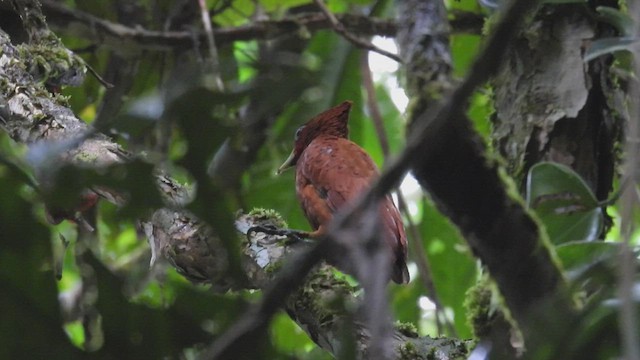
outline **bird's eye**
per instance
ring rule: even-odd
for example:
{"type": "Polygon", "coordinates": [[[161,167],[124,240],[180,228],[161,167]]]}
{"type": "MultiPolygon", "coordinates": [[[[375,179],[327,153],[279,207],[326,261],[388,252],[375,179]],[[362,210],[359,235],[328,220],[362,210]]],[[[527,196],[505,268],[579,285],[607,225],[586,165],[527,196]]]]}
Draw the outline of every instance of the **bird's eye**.
{"type": "Polygon", "coordinates": [[[302,126],[298,128],[295,134],[294,140],[296,141],[298,140],[301,133],[304,128],[304,126],[302,126]]]}

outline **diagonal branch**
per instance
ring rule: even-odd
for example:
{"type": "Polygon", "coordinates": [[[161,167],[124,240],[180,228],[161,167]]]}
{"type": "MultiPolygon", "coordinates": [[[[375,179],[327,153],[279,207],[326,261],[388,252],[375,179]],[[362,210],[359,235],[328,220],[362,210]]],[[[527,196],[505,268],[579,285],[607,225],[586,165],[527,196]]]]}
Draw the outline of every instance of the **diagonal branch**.
{"type": "MultiPolygon", "coordinates": [[[[444,322],[450,334],[456,335],[455,329],[444,314],[444,310],[435,289],[431,273],[429,262],[426,256],[426,252],[423,245],[423,241],[417,228],[411,217],[405,198],[401,191],[396,191],[397,198],[400,211],[406,216],[408,224],[409,234],[411,234],[409,243],[412,247],[413,253],[423,285],[427,291],[427,295],[431,301],[435,304],[436,310],[435,317],[437,330],[440,335],[442,332],[442,325],[441,318],[444,322]]],[[[369,110],[385,160],[388,160],[390,155],[389,142],[384,128],[384,124],[380,110],[376,100],[375,89],[373,81],[367,53],[362,53],[360,60],[360,68],[364,86],[367,96],[367,106],[369,110]]]]}
{"type": "MultiPolygon", "coordinates": [[[[381,177],[364,198],[353,207],[360,210],[373,199],[381,197],[396,185],[409,167],[414,167],[417,180],[430,192],[439,208],[457,224],[478,256],[488,267],[516,320],[523,325],[530,321],[531,311],[537,307],[543,299],[556,295],[560,297],[560,306],[571,310],[570,300],[564,297],[562,277],[547,248],[543,246],[537,227],[521,203],[508,195],[496,164],[488,162],[479,137],[473,130],[463,112],[474,89],[486,81],[499,67],[508,44],[527,13],[536,7],[536,2],[528,0],[513,1],[501,18],[466,78],[442,104],[433,117],[426,111],[415,115],[415,130],[401,156],[387,167],[381,177]],[[468,186],[471,178],[476,185],[468,186]],[[496,208],[487,208],[488,204],[496,208]]],[[[351,211],[335,218],[334,227],[339,227],[355,211],[351,211]]]]}
{"type": "Polygon", "coordinates": [[[400,63],[402,62],[401,58],[397,55],[377,47],[370,42],[357,37],[353,34],[347,31],[345,27],[327,7],[323,0],[314,0],[314,2],[326,16],[332,28],[346,39],[358,47],[371,51],[376,52],[400,63]]]}

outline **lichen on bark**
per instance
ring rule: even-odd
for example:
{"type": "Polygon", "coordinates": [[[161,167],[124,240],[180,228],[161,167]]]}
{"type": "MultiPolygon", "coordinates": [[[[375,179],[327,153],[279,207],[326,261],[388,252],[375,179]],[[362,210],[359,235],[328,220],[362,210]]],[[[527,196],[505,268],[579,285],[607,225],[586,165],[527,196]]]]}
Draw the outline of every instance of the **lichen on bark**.
{"type": "Polygon", "coordinates": [[[552,161],[571,167],[587,182],[599,200],[605,200],[611,189],[615,163],[618,157],[616,145],[620,139],[622,114],[620,94],[610,73],[611,59],[605,56],[585,64],[583,55],[590,42],[611,32],[610,28],[595,21],[583,7],[572,5],[560,6],[544,6],[528,27],[523,28],[509,48],[505,65],[491,83],[495,91],[496,112],[493,118],[494,128],[492,137],[495,146],[506,160],[509,172],[523,185],[527,171],[534,164],[541,161],[552,161]]]}

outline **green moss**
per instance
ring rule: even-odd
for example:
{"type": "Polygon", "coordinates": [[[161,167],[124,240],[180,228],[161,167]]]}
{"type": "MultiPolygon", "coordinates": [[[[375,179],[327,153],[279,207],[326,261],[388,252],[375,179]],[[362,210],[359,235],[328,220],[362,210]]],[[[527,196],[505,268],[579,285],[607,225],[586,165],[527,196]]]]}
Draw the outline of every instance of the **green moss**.
{"type": "Polygon", "coordinates": [[[277,261],[279,262],[271,263],[264,268],[264,272],[270,275],[271,275],[277,272],[281,269],[284,262],[282,261],[277,261]]]}
{"type": "Polygon", "coordinates": [[[433,346],[427,354],[426,359],[429,360],[433,360],[437,359],[436,354],[437,348],[433,346]]]}
{"type": "Polygon", "coordinates": [[[456,344],[455,345],[456,350],[461,356],[461,357],[466,359],[466,355],[468,355],[470,351],[470,348],[474,348],[476,346],[476,342],[471,342],[471,346],[467,346],[468,342],[465,342],[461,341],[456,344]]]}
{"type": "Polygon", "coordinates": [[[628,14],[629,12],[628,5],[626,0],[619,0],[618,3],[619,8],[621,12],[628,14]]]}
{"type": "Polygon", "coordinates": [[[93,164],[98,159],[98,155],[94,153],[82,151],[79,151],[75,156],[75,160],[85,164],[93,164]]]}
{"type": "Polygon", "coordinates": [[[69,107],[69,101],[71,98],[70,96],[66,96],[60,93],[54,93],[53,95],[53,99],[57,104],[62,106],[69,107]]]}
{"type": "Polygon", "coordinates": [[[499,21],[499,17],[496,12],[490,16],[485,17],[485,20],[482,27],[481,32],[482,36],[487,36],[492,33],[493,28],[496,26],[499,21]]]}
{"type": "Polygon", "coordinates": [[[23,44],[16,46],[19,56],[26,65],[27,70],[38,82],[55,85],[76,85],[78,73],[82,73],[82,78],[86,70],[84,61],[78,56],[73,53],[62,46],[57,46],[50,44],[37,43],[35,44],[23,44]]]}
{"type": "Polygon", "coordinates": [[[34,112],[32,113],[32,117],[35,122],[41,122],[47,119],[48,117],[48,115],[42,112],[37,111],[39,112],[34,112]]]}
{"type": "Polygon", "coordinates": [[[419,335],[418,331],[415,325],[411,323],[397,321],[395,324],[395,328],[402,334],[408,337],[415,338],[417,338],[419,335]]]}
{"type": "MultiPolygon", "coordinates": [[[[473,332],[475,338],[480,339],[487,336],[496,323],[499,327],[502,322],[508,323],[511,330],[512,336],[517,336],[522,337],[520,330],[509,309],[505,304],[504,300],[496,284],[485,274],[481,280],[474,286],[467,291],[466,298],[464,304],[467,315],[467,321],[473,332]]],[[[465,346],[464,352],[469,352],[465,346]]]]}
{"type": "Polygon", "coordinates": [[[279,228],[287,228],[288,226],[286,222],[278,212],[272,209],[258,208],[253,208],[248,215],[254,218],[256,222],[260,222],[269,221],[273,225],[279,228]]]}
{"type": "Polygon", "coordinates": [[[464,305],[466,312],[467,321],[473,333],[475,338],[481,338],[487,335],[491,327],[491,321],[493,310],[491,304],[491,300],[492,296],[490,287],[488,285],[486,279],[477,283],[467,291],[465,298],[464,305]]]}
{"type": "Polygon", "coordinates": [[[321,268],[310,276],[305,284],[296,294],[293,298],[295,300],[294,307],[310,312],[316,320],[317,318],[319,326],[328,326],[344,316],[353,307],[344,299],[350,299],[350,295],[354,292],[354,287],[349,284],[345,281],[334,276],[332,268],[327,266],[321,268]]]}
{"type": "MultiPolygon", "coordinates": [[[[407,341],[402,344],[398,346],[398,352],[400,356],[399,358],[403,360],[408,359],[423,359],[422,355],[419,352],[416,346],[412,343],[407,341]]],[[[429,359],[429,355],[427,355],[427,359],[429,359]]],[[[432,350],[434,349],[436,348],[432,348],[432,350]]]]}

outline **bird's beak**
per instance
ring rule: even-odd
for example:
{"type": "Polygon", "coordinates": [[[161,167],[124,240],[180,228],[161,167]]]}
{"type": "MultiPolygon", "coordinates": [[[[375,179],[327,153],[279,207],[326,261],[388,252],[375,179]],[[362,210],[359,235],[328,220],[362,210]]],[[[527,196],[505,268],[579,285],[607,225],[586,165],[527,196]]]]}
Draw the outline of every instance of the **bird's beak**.
{"type": "Polygon", "coordinates": [[[293,164],[292,164],[295,157],[295,149],[294,149],[289,156],[285,161],[277,170],[276,174],[279,175],[284,171],[293,166],[293,164]]]}

